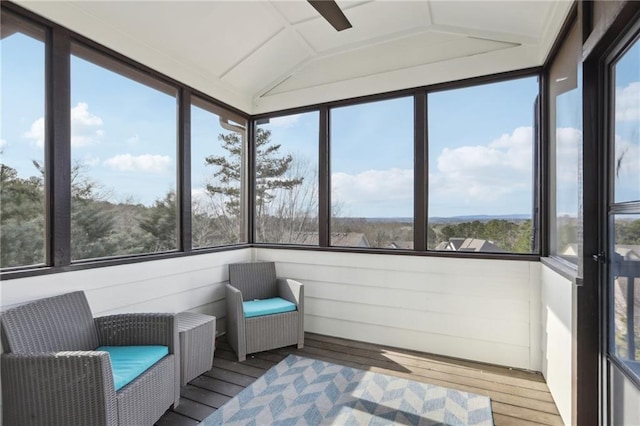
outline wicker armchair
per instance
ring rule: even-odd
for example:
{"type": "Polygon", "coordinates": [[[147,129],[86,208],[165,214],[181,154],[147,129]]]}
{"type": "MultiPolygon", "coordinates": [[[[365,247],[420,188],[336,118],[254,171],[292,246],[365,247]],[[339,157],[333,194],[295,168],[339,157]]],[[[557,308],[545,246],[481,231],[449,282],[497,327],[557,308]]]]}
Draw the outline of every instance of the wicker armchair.
{"type": "Polygon", "coordinates": [[[177,406],[179,399],[179,353],[178,334],[173,314],[124,314],[93,318],[84,292],[76,292],[37,301],[8,310],[1,315],[3,351],[1,369],[4,425],[86,426],[119,425],[153,425],[173,403],[177,406]],[[100,345],[111,346],[136,345],[160,345],[168,347],[169,353],[132,381],[115,392],[110,355],[106,352],[94,350],[100,345]]]}
{"type": "Polygon", "coordinates": [[[226,326],[228,342],[238,356],[239,361],[244,361],[248,354],[296,344],[298,348],[302,348],[304,343],[304,286],[300,283],[291,279],[277,278],[274,262],[248,262],[229,265],[229,282],[226,286],[226,326]],[[243,302],[259,299],[268,299],[278,297],[295,304],[295,311],[257,316],[246,318],[243,302]]]}

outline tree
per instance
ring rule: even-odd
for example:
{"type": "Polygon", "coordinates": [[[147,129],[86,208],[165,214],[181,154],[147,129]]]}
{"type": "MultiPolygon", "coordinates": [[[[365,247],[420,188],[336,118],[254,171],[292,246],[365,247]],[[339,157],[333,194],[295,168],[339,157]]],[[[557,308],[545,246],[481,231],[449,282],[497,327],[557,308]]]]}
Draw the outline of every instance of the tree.
{"type": "MultiPolygon", "coordinates": [[[[279,156],[281,145],[272,143],[270,130],[258,128],[256,132],[255,149],[256,154],[255,179],[255,205],[256,227],[258,238],[262,241],[281,242],[283,230],[269,227],[271,220],[284,212],[271,211],[272,204],[283,191],[290,194],[305,181],[302,176],[289,173],[292,169],[293,158],[290,154],[279,156]]],[[[220,134],[218,138],[222,143],[222,148],[227,151],[227,155],[212,155],[205,159],[206,165],[217,167],[212,177],[212,182],[205,187],[210,198],[215,222],[222,230],[222,243],[238,242],[241,234],[240,229],[242,225],[241,197],[242,189],[241,185],[243,170],[243,139],[239,133],[220,134]]],[[[283,208],[283,203],[274,203],[283,208]]]]}
{"type": "Polygon", "coordinates": [[[33,176],[26,178],[19,178],[16,170],[4,164],[0,164],[0,268],[31,265],[45,262],[44,229],[44,190],[42,177],[33,176]]]}
{"type": "Polygon", "coordinates": [[[177,241],[176,236],[177,225],[176,204],[176,198],[174,190],[166,194],[164,198],[156,201],[153,207],[148,208],[144,216],[140,221],[139,225],[142,230],[147,232],[151,236],[147,240],[144,251],[147,252],[155,252],[171,250],[175,249],[177,241]]]}
{"type": "MultiPolygon", "coordinates": [[[[118,239],[115,235],[115,219],[105,207],[103,202],[107,197],[106,193],[102,193],[100,185],[95,181],[87,177],[85,171],[87,167],[77,161],[71,168],[71,254],[73,259],[89,259],[116,255],[120,249],[118,239]]],[[[35,165],[40,169],[40,165],[35,165]]]]}

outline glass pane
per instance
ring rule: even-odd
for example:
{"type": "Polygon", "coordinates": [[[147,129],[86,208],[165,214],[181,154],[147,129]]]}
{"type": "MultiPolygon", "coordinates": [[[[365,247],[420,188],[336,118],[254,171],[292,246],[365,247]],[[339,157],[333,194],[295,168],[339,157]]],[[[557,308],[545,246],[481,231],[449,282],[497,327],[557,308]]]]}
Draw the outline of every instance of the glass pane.
{"type": "Polygon", "coordinates": [[[537,77],[521,79],[429,94],[428,99],[429,146],[429,211],[428,248],[432,250],[499,253],[504,252],[532,253],[533,185],[534,105],[538,92],[537,77]]]}
{"type": "Polygon", "coordinates": [[[72,155],[71,250],[72,260],[167,251],[177,249],[176,163],[176,94],[141,83],[147,81],[152,84],[151,78],[143,76],[123,65],[74,44],[71,60],[71,151],[72,155]]]}
{"type": "Polygon", "coordinates": [[[636,40],[634,44],[617,63],[614,68],[615,88],[615,119],[614,123],[615,139],[615,149],[612,169],[614,174],[615,184],[614,190],[616,203],[620,202],[640,200],[640,41],[636,40]]]}
{"type": "Polygon", "coordinates": [[[202,100],[195,98],[191,110],[191,172],[192,194],[192,248],[198,248],[237,243],[247,241],[243,231],[244,205],[243,178],[245,171],[246,121],[240,118],[233,117],[226,111],[202,100]]]}
{"type": "Polygon", "coordinates": [[[612,298],[614,305],[612,312],[613,335],[612,350],[620,358],[640,377],[640,215],[618,215],[614,217],[612,233],[614,243],[611,266],[612,274],[612,298]]]}
{"type": "Polygon", "coordinates": [[[332,109],[330,114],[331,132],[331,245],[339,246],[413,249],[413,180],[414,176],[413,117],[413,98],[409,97],[332,109]]]}
{"type": "Polygon", "coordinates": [[[553,254],[577,265],[580,241],[578,233],[581,198],[582,136],[582,71],[581,64],[582,46],[578,24],[574,25],[559,52],[551,67],[549,83],[551,96],[550,111],[551,127],[556,130],[551,135],[551,144],[550,167],[553,171],[551,181],[551,206],[550,219],[552,231],[550,249],[553,254]]]}
{"type": "Polygon", "coordinates": [[[318,156],[319,112],[308,113],[291,115],[268,119],[267,122],[260,122],[256,130],[256,180],[255,184],[256,202],[255,211],[256,242],[318,245],[318,156]]]}
{"type": "Polygon", "coordinates": [[[1,268],[42,264],[45,260],[44,154],[45,136],[45,56],[44,31],[21,20],[3,10],[0,45],[0,89],[1,93],[0,160],[0,264],[1,268]]]}

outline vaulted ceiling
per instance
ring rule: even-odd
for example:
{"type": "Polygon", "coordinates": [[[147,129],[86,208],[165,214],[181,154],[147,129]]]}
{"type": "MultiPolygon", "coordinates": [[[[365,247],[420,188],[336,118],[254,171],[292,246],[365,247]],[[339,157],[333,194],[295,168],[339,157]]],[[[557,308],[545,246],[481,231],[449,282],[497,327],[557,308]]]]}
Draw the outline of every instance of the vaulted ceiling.
{"type": "Polygon", "coordinates": [[[354,27],[337,33],[305,0],[272,1],[41,1],[22,0],[17,3],[85,36],[248,113],[258,113],[393,90],[414,87],[541,65],[544,61],[571,6],[571,1],[453,1],[415,0],[337,1],[354,27]]]}

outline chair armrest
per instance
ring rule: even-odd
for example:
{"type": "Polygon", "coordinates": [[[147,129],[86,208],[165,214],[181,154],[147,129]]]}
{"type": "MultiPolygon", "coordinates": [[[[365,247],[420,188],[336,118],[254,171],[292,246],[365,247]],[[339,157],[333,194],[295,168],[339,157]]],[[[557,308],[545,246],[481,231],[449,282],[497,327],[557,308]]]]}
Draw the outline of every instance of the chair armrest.
{"type": "Polygon", "coordinates": [[[304,344],[304,285],[301,283],[292,279],[282,278],[277,278],[277,283],[279,296],[297,305],[298,317],[298,349],[303,348],[304,344]]]}
{"type": "Polygon", "coordinates": [[[229,344],[237,353],[241,361],[246,354],[246,327],[244,314],[242,293],[236,288],[227,283],[225,289],[226,321],[227,339],[229,344]]]}
{"type": "Polygon", "coordinates": [[[299,282],[292,279],[282,278],[277,278],[278,293],[280,297],[291,302],[296,304],[299,308],[304,302],[304,288],[303,284],[299,282]]]}
{"type": "Polygon", "coordinates": [[[56,424],[109,426],[117,424],[117,411],[113,378],[109,354],[101,351],[75,351],[38,354],[2,354],[1,368],[4,423],[9,424],[56,424]]]}
{"type": "Polygon", "coordinates": [[[166,313],[135,313],[133,314],[122,314],[112,315],[95,318],[96,327],[98,331],[98,337],[100,345],[114,346],[133,345],[159,345],[168,346],[170,353],[175,354],[179,352],[179,345],[177,323],[174,314],[166,313]]]}

